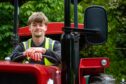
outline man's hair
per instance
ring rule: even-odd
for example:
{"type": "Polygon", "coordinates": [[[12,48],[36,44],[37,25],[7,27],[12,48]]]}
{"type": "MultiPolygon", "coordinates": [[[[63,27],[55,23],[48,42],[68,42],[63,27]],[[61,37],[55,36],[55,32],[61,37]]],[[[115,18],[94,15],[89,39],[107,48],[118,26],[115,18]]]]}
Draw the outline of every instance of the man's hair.
{"type": "Polygon", "coordinates": [[[33,22],[37,22],[42,23],[46,25],[48,24],[48,19],[43,12],[35,12],[29,17],[27,25],[28,24],[29,25],[33,22]]]}

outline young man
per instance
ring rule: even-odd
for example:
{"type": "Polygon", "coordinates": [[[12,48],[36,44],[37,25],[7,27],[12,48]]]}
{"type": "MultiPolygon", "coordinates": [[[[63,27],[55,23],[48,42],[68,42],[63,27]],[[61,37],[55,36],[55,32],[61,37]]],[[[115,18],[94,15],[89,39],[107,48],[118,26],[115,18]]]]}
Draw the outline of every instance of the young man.
{"type": "Polygon", "coordinates": [[[44,14],[45,13],[39,12],[34,12],[29,18],[28,20],[28,24],[30,32],[31,32],[32,38],[28,39],[27,41],[23,42],[16,46],[16,47],[12,54],[11,59],[13,60],[18,56],[26,56],[28,62],[29,61],[31,63],[38,63],[47,65],[51,65],[52,64],[57,65],[61,63],[61,45],[59,41],[53,40],[49,38],[45,37],[45,33],[47,30],[48,19],[47,18],[44,14]],[[48,59],[48,58],[42,56],[45,55],[49,56],[49,58],[54,58],[52,59],[48,59]],[[54,59],[55,59],[55,61],[53,60],[54,59]]]}

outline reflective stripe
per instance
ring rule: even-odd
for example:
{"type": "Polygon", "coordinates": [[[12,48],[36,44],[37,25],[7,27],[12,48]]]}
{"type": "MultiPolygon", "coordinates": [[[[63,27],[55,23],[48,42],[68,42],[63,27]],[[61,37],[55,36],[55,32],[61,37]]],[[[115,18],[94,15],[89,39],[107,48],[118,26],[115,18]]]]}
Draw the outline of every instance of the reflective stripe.
{"type": "Polygon", "coordinates": [[[29,39],[28,42],[28,48],[31,48],[31,39],[29,39]]]}
{"type": "MultiPolygon", "coordinates": [[[[45,43],[45,47],[46,49],[50,49],[53,50],[55,41],[49,38],[46,38],[45,43]]],[[[24,48],[25,50],[31,47],[31,39],[30,39],[27,41],[23,42],[24,48]]],[[[44,58],[45,65],[50,66],[48,65],[53,65],[53,63],[52,63],[46,58],[44,58]]],[[[29,58],[28,56],[27,60],[31,59],[29,58]]]]}
{"type": "Polygon", "coordinates": [[[48,49],[49,49],[49,45],[50,47],[49,43],[50,44],[49,42],[49,38],[46,38],[45,44],[45,48],[48,49]]]}
{"type": "Polygon", "coordinates": [[[25,50],[31,47],[31,39],[30,39],[27,41],[23,42],[24,48],[25,50]]]}
{"type": "Polygon", "coordinates": [[[48,49],[49,49],[53,50],[55,41],[49,38],[46,38],[45,44],[45,48],[48,49]]]}
{"type": "Polygon", "coordinates": [[[45,65],[48,66],[53,65],[53,63],[52,63],[46,58],[44,58],[45,65]]]}
{"type": "MultiPolygon", "coordinates": [[[[55,41],[51,39],[47,38],[46,39],[45,44],[45,48],[48,49],[49,49],[53,50],[54,44],[55,41]]],[[[53,63],[52,63],[46,58],[44,58],[45,65],[50,66],[48,65],[53,65],[53,63]]]]}
{"type": "MultiPolygon", "coordinates": [[[[31,39],[28,39],[28,41],[23,42],[24,46],[24,48],[25,50],[31,47],[31,39]]],[[[29,61],[30,59],[30,57],[25,58],[29,61]]],[[[25,61],[26,60],[22,61],[25,62],[25,61]]]]}
{"type": "Polygon", "coordinates": [[[52,49],[54,49],[54,45],[55,41],[53,41],[52,44],[52,49]]]}
{"type": "Polygon", "coordinates": [[[24,48],[25,51],[26,49],[26,42],[23,42],[24,48]]]}

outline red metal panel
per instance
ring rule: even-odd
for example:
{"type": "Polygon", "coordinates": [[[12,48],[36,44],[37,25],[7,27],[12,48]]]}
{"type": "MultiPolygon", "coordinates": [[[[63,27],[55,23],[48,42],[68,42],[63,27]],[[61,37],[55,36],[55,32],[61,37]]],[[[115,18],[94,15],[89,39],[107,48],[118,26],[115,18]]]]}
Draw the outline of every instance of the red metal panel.
{"type": "Polygon", "coordinates": [[[84,69],[89,68],[107,68],[108,67],[110,63],[108,58],[102,57],[98,58],[84,58],[80,60],[80,68],[86,68],[84,69]],[[101,63],[101,62],[103,59],[107,60],[107,65],[106,66],[102,66],[101,63]]]}
{"type": "MultiPolygon", "coordinates": [[[[46,35],[49,35],[52,34],[50,35],[55,34],[62,34],[63,33],[62,28],[64,27],[64,23],[62,22],[50,22],[48,25],[48,29],[46,33],[46,35]]],[[[22,27],[18,29],[18,35],[21,36],[30,36],[31,34],[29,30],[29,27],[27,26],[23,27],[22,27]]],[[[83,24],[80,24],[78,25],[79,29],[83,29],[83,27],[84,29],[83,24]]],[[[74,24],[71,24],[71,27],[74,27],[74,24]]]]}
{"type": "Polygon", "coordinates": [[[47,84],[47,82],[49,78],[55,80],[53,81],[57,84],[59,83],[60,84],[60,79],[61,81],[60,76],[59,72],[60,73],[60,69],[54,66],[47,66],[36,64],[22,64],[18,63],[8,62],[0,61],[0,71],[8,72],[23,73],[30,73],[36,76],[37,78],[37,80],[38,84],[47,84]],[[59,73],[57,75],[57,70],[59,73]]]}
{"type": "Polygon", "coordinates": [[[80,84],[86,84],[86,78],[83,76],[90,75],[94,75],[102,73],[104,73],[104,69],[108,67],[109,67],[110,63],[108,58],[104,57],[99,57],[101,58],[83,58],[80,60],[79,73],[79,77],[80,81],[79,79],[80,84]],[[103,59],[107,61],[107,63],[104,67],[101,63],[101,62],[103,59]]]}

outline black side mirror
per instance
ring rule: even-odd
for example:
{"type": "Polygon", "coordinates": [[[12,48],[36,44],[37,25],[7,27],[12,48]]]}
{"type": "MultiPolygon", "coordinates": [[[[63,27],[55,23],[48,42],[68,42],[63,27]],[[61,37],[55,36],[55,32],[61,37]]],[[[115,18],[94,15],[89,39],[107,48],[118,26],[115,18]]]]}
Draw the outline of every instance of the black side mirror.
{"type": "Polygon", "coordinates": [[[108,25],[107,20],[107,16],[106,12],[104,8],[100,6],[90,6],[92,7],[88,7],[85,12],[85,16],[84,20],[85,30],[84,28],[85,32],[87,29],[86,36],[86,41],[91,44],[99,44],[104,43],[107,39],[108,25]]]}

